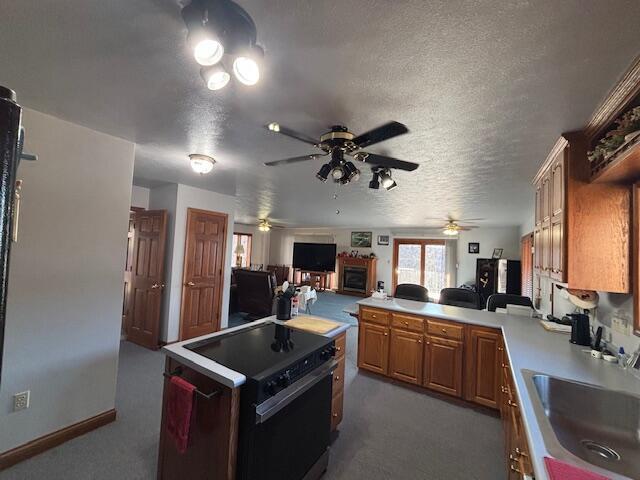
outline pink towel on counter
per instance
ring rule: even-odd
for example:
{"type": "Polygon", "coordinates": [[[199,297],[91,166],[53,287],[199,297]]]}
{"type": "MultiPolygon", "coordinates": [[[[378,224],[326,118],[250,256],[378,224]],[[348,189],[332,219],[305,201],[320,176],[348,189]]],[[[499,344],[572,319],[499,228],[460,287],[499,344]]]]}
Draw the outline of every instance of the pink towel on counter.
{"type": "Polygon", "coordinates": [[[177,375],[175,375],[170,378],[167,406],[167,429],[169,434],[174,441],[177,449],[180,453],[184,453],[188,445],[192,414],[196,387],[177,375]]]}
{"type": "Polygon", "coordinates": [[[549,474],[551,480],[610,480],[609,478],[595,473],[584,470],[549,457],[544,458],[546,468],[549,474]]]}

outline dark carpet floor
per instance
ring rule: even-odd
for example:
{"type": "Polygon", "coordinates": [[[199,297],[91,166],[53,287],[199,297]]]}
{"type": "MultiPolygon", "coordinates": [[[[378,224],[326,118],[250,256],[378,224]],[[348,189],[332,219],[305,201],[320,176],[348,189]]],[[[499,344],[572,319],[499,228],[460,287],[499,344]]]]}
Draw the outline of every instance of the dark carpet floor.
{"type": "MultiPolygon", "coordinates": [[[[344,417],[339,434],[333,443],[329,468],[323,479],[336,480],[502,480],[505,476],[501,422],[498,418],[466,406],[364,373],[358,373],[356,366],[357,329],[352,327],[348,332],[344,417]]],[[[156,477],[157,447],[161,406],[163,355],[123,341],[121,347],[116,404],[118,418],[116,422],[73,440],[0,473],[1,480],[25,480],[38,479],[59,480],[80,479],[85,480],[152,479],[156,477]]],[[[353,319],[342,313],[342,308],[358,299],[325,292],[311,310],[314,314],[354,323],[353,319]]]]}

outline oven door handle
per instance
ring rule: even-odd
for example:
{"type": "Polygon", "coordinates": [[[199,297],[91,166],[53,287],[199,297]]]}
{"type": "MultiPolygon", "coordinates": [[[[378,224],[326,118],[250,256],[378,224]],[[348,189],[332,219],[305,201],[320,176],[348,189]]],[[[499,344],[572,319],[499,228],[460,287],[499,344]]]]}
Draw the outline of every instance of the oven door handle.
{"type": "Polygon", "coordinates": [[[322,380],[322,379],[331,374],[338,367],[338,362],[332,360],[315,369],[301,379],[284,389],[274,396],[256,406],[256,415],[255,424],[263,423],[322,380]]]}

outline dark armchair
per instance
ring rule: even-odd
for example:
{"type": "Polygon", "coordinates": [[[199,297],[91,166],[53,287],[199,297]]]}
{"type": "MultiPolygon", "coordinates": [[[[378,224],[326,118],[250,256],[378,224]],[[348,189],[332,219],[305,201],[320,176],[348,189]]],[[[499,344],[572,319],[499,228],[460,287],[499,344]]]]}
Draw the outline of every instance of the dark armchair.
{"type": "Polygon", "coordinates": [[[245,269],[238,269],[234,271],[237,287],[238,311],[257,317],[263,317],[272,315],[275,311],[275,302],[277,282],[275,274],[265,271],[253,271],[245,269]]]}
{"type": "Polygon", "coordinates": [[[489,296],[487,300],[487,305],[486,307],[488,311],[495,312],[497,308],[505,308],[509,304],[514,305],[518,305],[527,306],[533,308],[533,304],[530,298],[524,296],[512,294],[494,294],[489,296]]]}
{"type": "Polygon", "coordinates": [[[455,306],[477,310],[481,308],[481,303],[479,294],[467,288],[446,288],[441,291],[439,303],[443,305],[448,305],[455,306]]]}
{"type": "Polygon", "coordinates": [[[414,284],[399,284],[396,288],[394,295],[395,298],[402,299],[418,301],[423,302],[428,302],[428,290],[424,287],[420,285],[414,284]]]}

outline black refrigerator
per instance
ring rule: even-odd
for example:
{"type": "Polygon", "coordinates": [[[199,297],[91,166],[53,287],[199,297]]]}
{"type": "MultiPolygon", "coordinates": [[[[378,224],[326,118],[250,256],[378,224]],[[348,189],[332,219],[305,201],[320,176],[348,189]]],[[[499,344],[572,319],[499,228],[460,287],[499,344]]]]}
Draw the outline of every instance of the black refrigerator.
{"type": "Polygon", "coordinates": [[[482,305],[486,305],[486,302],[489,296],[496,293],[503,293],[521,295],[521,262],[517,260],[497,259],[477,259],[476,278],[476,282],[477,290],[481,298],[482,305]]]}
{"type": "Polygon", "coordinates": [[[22,140],[23,136],[21,126],[22,109],[16,102],[16,93],[6,87],[0,86],[0,152],[1,160],[0,183],[0,283],[0,383],[2,376],[2,362],[4,342],[4,337],[9,266],[9,261],[12,238],[13,217],[15,205],[16,185],[16,176],[19,159],[22,154],[22,140]]]}

